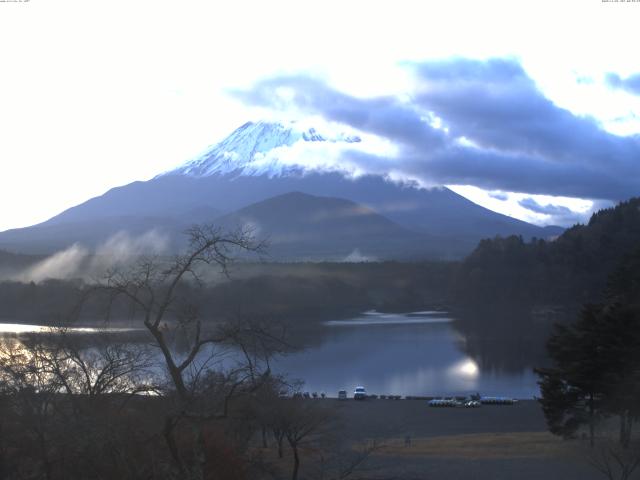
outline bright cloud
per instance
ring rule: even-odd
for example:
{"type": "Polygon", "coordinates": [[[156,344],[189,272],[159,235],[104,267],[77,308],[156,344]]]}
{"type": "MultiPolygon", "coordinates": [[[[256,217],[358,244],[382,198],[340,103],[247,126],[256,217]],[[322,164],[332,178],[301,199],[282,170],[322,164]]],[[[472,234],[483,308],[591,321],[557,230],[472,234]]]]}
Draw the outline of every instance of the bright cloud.
{"type": "MultiPolygon", "coordinates": [[[[455,58],[444,60],[417,62],[408,65],[417,78],[411,101],[393,96],[362,98],[341,92],[324,82],[303,74],[279,76],[261,80],[249,89],[236,91],[235,95],[245,103],[282,110],[299,110],[306,114],[321,115],[328,120],[343,123],[359,130],[385,139],[398,147],[395,155],[365,152],[352,149],[342,153],[342,161],[365,173],[393,173],[397,176],[415,180],[425,185],[470,185],[489,191],[496,190],[526,194],[528,198],[513,199],[529,218],[551,220],[567,225],[584,219],[585,209],[574,210],[568,205],[549,203],[544,207],[529,195],[537,195],[590,200],[590,207],[627,198],[640,192],[640,137],[617,135],[608,131],[592,117],[578,115],[556,105],[543,94],[517,60],[506,58],[480,60],[455,58]],[[273,101],[273,91],[285,87],[290,93],[286,106],[273,101]]],[[[490,198],[504,202],[509,199],[488,195],[482,204],[488,206],[490,198]]]]}
{"type": "MultiPolygon", "coordinates": [[[[425,92],[422,100],[413,97],[424,78],[413,74],[402,64],[435,65],[434,60],[461,57],[469,59],[516,58],[528,76],[510,85],[533,93],[532,83],[555,108],[545,107],[556,122],[562,120],[561,110],[594,121],[578,123],[599,149],[607,142],[596,141],[598,124],[608,132],[627,135],[640,132],[640,96],[633,94],[637,72],[636,31],[640,10],[635,3],[567,1],[508,2],[501,0],[446,2],[376,2],[327,0],[321,4],[287,0],[271,2],[161,2],[153,0],[97,2],[65,0],[0,3],[0,61],[4,69],[0,82],[0,158],[2,162],[0,198],[3,208],[0,229],[31,225],[117,185],[148,179],[181,163],[265,110],[240,104],[229,97],[229,89],[249,89],[263,78],[279,78],[299,72],[325,86],[326,101],[339,101],[333,114],[340,118],[339,102],[367,104],[375,98],[385,123],[374,117],[367,119],[367,129],[384,138],[392,135],[396,143],[437,147],[449,128],[470,130],[451,109],[463,107],[459,103],[447,109],[442,91],[425,92]],[[442,108],[443,131],[426,118],[414,117],[412,109],[424,99],[442,108]],[[433,128],[417,134],[425,123],[433,128]]],[[[583,186],[594,172],[591,164],[581,172],[557,164],[554,178],[565,177],[567,192],[558,187],[553,194],[586,195],[570,180],[575,173],[583,186]]],[[[300,97],[301,92],[281,84],[276,97],[285,105],[300,97]]],[[[498,182],[485,179],[475,184],[483,189],[514,188],[503,174],[498,182]]],[[[619,179],[611,178],[609,184],[597,178],[601,197],[619,186],[619,179]]],[[[458,136],[472,143],[492,140],[490,131],[473,130],[477,138],[458,136]]],[[[452,164],[446,154],[432,171],[440,178],[452,164]]],[[[511,158],[485,154],[483,160],[498,168],[511,158]]],[[[459,169],[470,167],[470,160],[456,154],[459,169]]],[[[550,154],[551,143],[528,145],[532,151],[544,146],[550,154]]],[[[363,127],[361,118],[341,119],[363,127]]],[[[476,181],[481,175],[471,170],[468,177],[476,181]]],[[[466,183],[459,173],[451,181],[466,183]]],[[[318,99],[306,98],[305,109],[318,99]]],[[[512,142],[520,140],[511,130],[512,142]]]]}

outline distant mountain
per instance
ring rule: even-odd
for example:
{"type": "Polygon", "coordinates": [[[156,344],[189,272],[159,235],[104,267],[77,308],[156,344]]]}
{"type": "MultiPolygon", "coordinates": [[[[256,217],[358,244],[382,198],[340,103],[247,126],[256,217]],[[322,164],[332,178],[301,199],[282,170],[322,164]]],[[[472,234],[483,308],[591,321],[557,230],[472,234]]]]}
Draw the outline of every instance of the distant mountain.
{"type": "Polygon", "coordinates": [[[298,192],[293,192],[274,197],[248,206],[218,219],[217,223],[230,229],[241,227],[250,227],[256,236],[268,239],[268,256],[278,259],[314,260],[323,259],[339,261],[344,260],[356,261],[374,259],[433,257],[448,250],[449,257],[459,254],[454,243],[410,231],[368,208],[344,199],[314,196],[298,192]]]}
{"type": "Polygon", "coordinates": [[[310,169],[305,167],[305,158],[290,160],[300,146],[310,149],[325,147],[356,148],[366,141],[357,136],[346,133],[327,134],[295,124],[257,122],[245,124],[224,140],[208,149],[204,154],[174,170],[162,174],[146,182],[136,182],[112,189],[103,195],[71,208],[43,223],[32,227],[0,233],[0,247],[16,251],[46,253],[80,240],[94,246],[104,240],[105,236],[119,229],[135,233],[149,227],[174,232],[189,224],[215,220],[221,214],[228,214],[254,203],[291,192],[301,192],[311,195],[345,199],[365,206],[408,230],[425,235],[432,243],[425,249],[446,258],[453,250],[447,246],[455,239],[457,257],[470,252],[481,238],[517,234],[527,238],[536,237],[545,238],[559,234],[563,230],[559,227],[543,228],[488,210],[445,188],[426,190],[412,184],[394,182],[383,176],[369,175],[350,177],[338,168],[310,169]]]}

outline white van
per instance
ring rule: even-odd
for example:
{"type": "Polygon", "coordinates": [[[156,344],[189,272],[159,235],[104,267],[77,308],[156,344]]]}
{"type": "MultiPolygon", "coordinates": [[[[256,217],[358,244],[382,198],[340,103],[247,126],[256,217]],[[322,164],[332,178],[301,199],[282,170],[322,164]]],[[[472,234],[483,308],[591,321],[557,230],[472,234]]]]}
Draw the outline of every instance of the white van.
{"type": "Polygon", "coordinates": [[[363,400],[367,398],[366,389],[362,386],[357,386],[354,391],[353,399],[357,400],[363,400]]]}

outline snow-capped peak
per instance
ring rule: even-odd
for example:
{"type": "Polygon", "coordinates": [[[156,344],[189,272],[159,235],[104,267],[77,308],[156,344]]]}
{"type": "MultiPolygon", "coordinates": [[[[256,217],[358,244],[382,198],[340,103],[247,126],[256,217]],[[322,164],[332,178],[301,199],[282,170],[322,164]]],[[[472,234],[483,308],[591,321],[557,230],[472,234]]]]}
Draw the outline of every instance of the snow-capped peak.
{"type": "Polygon", "coordinates": [[[342,133],[331,135],[321,133],[312,127],[305,128],[299,122],[279,123],[261,121],[259,122],[247,122],[219,143],[208,148],[202,155],[167,173],[197,177],[204,177],[213,175],[234,173],[246,175],[260,175],[279,176],[300,167],[288,162],[282,162],[279,157],[287,147],[291,147],[299,142],[348,143],[357,143],[361,141],[360,137],[342,133]]]}

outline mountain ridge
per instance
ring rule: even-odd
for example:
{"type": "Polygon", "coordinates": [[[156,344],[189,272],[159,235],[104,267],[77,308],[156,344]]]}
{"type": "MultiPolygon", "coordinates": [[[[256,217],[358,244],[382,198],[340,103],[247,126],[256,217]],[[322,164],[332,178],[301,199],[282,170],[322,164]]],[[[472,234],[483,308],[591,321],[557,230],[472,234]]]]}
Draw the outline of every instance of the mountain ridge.
{"type": "MultiPolygon", "coordinates": [[[[113,188],[104,194],[70,208],[41,224],[0,233],[0,248],[33,253],[46,253],[77,241],[80,224],[87,233],[86,241],[95,244],[105,240],[102,236],[117,228],[115,224],[109,229],[104,226],[118,218],[127,218],[122,229],[139,231],[139,226],[153,223],[148,219],[157,219],[158,226],[175,230],[175,224],[185,225],[213,220],[221,215],[230,214],[249,205],[291,192],[303,192],[309,195],[339,198],[360,204],[382,215],[405,229],[422,235],[436,244],[442,238],[454,239],[460,245],[459,256],[471,252],[480,239],[515,234],[526,238],[555,236],[564,229],[557,227],[542,228],[486,209],[444,187],[428,190],[417,187],[414,183],[393,181],[384,176],[372,175],[349,176],[340,171],[312,169],[305,171],[303,158],[280,166],[276,156],[297,141],[312,145],[341,142],[347,146],[363,142],[362,138],[341,133],[331,136],[310,127],[248,122],[224,140],[208,149],[205,154],[169,172],[163,173],[148,181],[140,181],[113,188]],[[56,230],[57,241],[46,246],[47,235],[41,232],[56,230]],[[197,211],[211,213],[197,216],[197,211]]],[[[441,255],[448,258],[448,250],[444,249],[441,255]]]]}
{"type": "MultiPolygon", "coordinates": [[[[365,206],[340,198],[310,195],[302,192],[289,192],[247,206],[217,219],[218,224],[229,229],[248,227],[259,237],[264,234],[269,244],[268,255],[274,258],[284,258],[302,260],[312,260],[321,259],[345,262],[349,257],[365,260],[401,258],[432,258],[434,253],[426,245],[433,244],[433,239],[426,235],[410,231],[365,206]]],[[[449,242],[450,256],[455,256],[454,243],[449,242]]]]}

